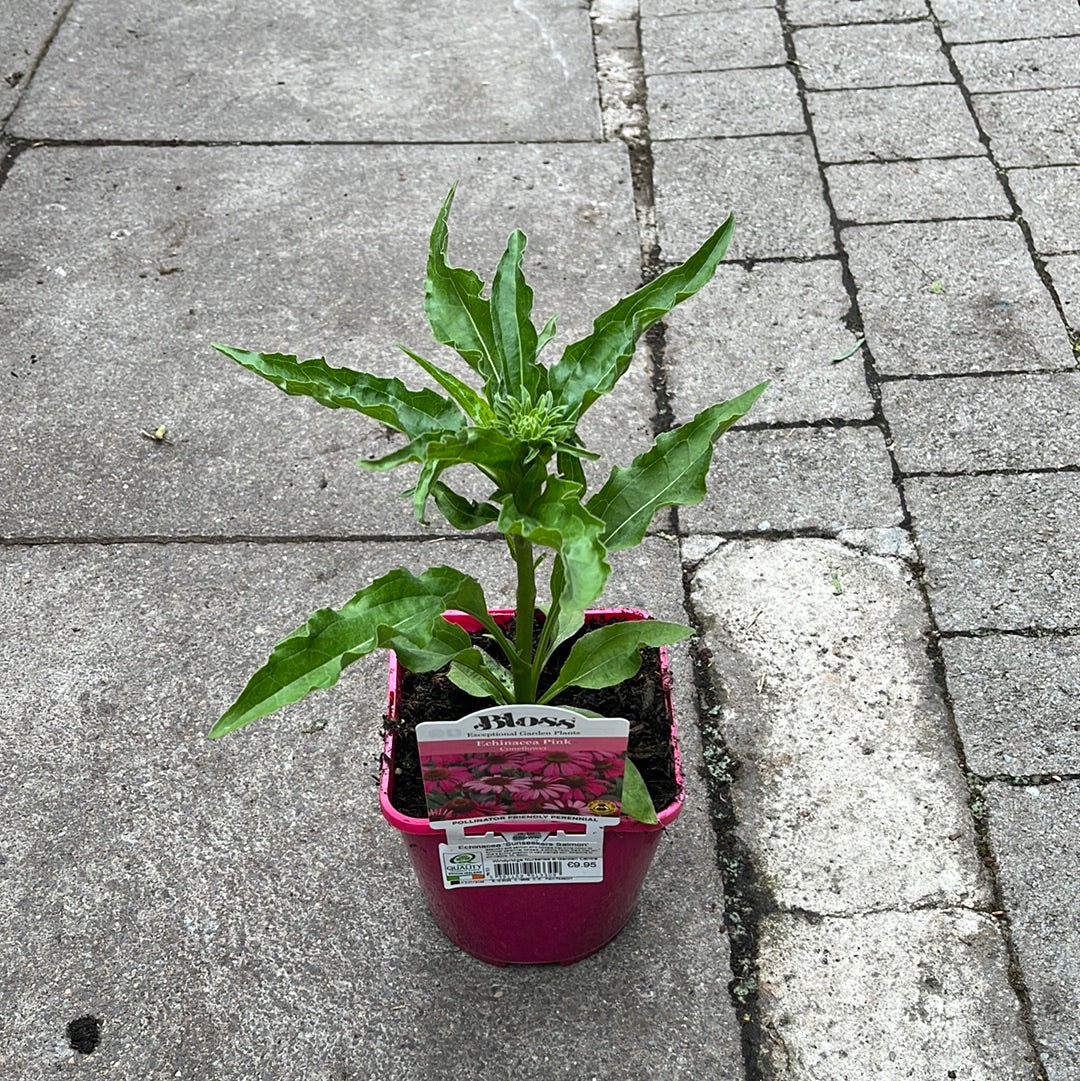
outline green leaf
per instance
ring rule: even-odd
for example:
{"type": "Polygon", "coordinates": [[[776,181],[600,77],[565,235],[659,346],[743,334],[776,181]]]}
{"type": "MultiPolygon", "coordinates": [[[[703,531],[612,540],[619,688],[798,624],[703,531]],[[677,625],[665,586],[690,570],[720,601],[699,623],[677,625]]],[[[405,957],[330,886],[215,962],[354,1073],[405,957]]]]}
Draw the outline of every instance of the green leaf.
{"type": "Polygon", "coordinates": [[[399,343],[398,347],[447,391],[458,405],[475,424],[490,424],[494,418],[494,414],[484,399],[470,386],[451,373],[431,362],[399,343]]]}
{"type": "Polygon", "coordinates": [[[495,353],[496,349],[489,301],[481,296],[483,282],[472,270],[450,267],[446,262],[448,239],[448,219],[456,189],[456,185],[448,194],[438,214],[430,236],[425,289],[425,311],[435,339],[455,349],[488,385],[496,379],[495,353]]]}
{"type": "Polygon", "coordinates": [[[704,498],[706,478],[711,460],[713,445],[720,435],[745,414],[768,384],[762,383],[734,399],[708,407],[688,422],[657,437],[652,447],[637,457],[629,467],[615,467],[603,487],[586,503],[589,511],[604,520],[603,542],[609,551],[620,551],[640,544],[656,510],[664,506],[696,504],[704,498]]]}
{"type": "Polygon", "coordinates": [[[411,390],[397,378],[385,378],[329,366],[322,357],[302,361],[292,355],[253,352],[215,343],[212,347],[291,395],[310,397],[330,408],[348,408],[356,410],[413,438],[432,431],[462,429],[467,418],[454,403],[429,389],[411,390]]]}
{"type": "Polygon", "coordinates": [[[312,691],[332,687],[348,665],[380,646],[393,645],[397,635],[407,647],[417,648],[441,634],[441,613],[447,608],[462,607],[461,599],[483,597],[479,584],[459,571],[444,566],[430,569],[417,576],[403,568],[395,569],[362,589],[340,609],[321,609],[275,646],[267,662],[251,678],[241,694],[210,730],[210,738],[217,738],[300,699],[312,691]]]}
{"type": "Polygon", "coordinates": [[[585,634],[575,642],[555,681],[542,695],[541,703],[548,702],[565,688],[572,686],[594,689],[609,687],[633,677],[641,667],[641,648],[668,645],[686,638],[693,632],[683,625],[653,620],[631,620],[607,624],[585,634]]]}
{"type": "Polygon", "coordinates": [[[373,472],[384,472],[410,462],[423,462],[426,457],[426,449],[430,442],[441,433],[428,433],[396,449],[381,457],[368,459],[358,459],[355,463],[358,468],[373,472]]]}
{"type": "Polygon", "coordinates": [[[556,404],[570,410],[576,419],[599,397],[612,389],[629,365],[636,344],[641,335],[679,303],[693,295],[711,279],[730,242],[735,220],[730,216],[684,264],[664,273],[602,314],[594,321],[592,333],[567,347],[562,357],[549,371],[548,383],[555,396],[556,404]]]}
{"type": "Polygon", "coordinates": [[[555,335],[557,331],[557,316],[553,315],[547,322],[539,333],[536,346],[535,354],[538,358],[543,349],[555,335]]]}
{"type": "Polygon", "coordinates": [[[489,503],[478,503],[454,491],[441,480],[436,480],[431,487],[431,495],[440,511],[452,527],[461,531],[468,531],[483,527],[496,520],[499,513],[498,509],[489,503]]]}
{"type": "Polygon", "coordinates": [[[519,535],[531,543],[554,549],[558,554],[553,571],[553,626],[549,636],[552,647],[582,626],[584,610],[595,601],[602,591],[611,567],[604,560],[606,550],[599,538],[604,524],[581,504],[581,485],[556,477],[549,477],[545,488],[525,513],[519,508],[512,493],[508,494],[498,521],[498,530],[505,535],[519,535]]]}
{"type": "Polygon", "coordinates": [[[469,635],[459,626],[439,617],[420,634],[405,631],[397,627],[381,627],[378,636],[378,648],[392,648],[401,663],[407,670],[418,673],[435,671],[450,663],[472,645],[469,635]]]}
{"type": "Polygon", "coordinates": [[[427,501],[430,495],[431,487],[437,480],[439,476],[447,467],[448,463],[429,460],[425,460],[422,464],[416,485],[403,494],[412,497],[415,519],[422,524],[427,524],[425,515],[427,501]]]}
{"type": "Polygon", "coordinates": [[[515,442],[509,437],[494,429],[469,427],[458,432],[446,433],[428,443],[424,451],[429,458],[445,461],[448,465],[464,463],[474,464],[498,484],[503,480],[512,480],[521,466],[515,442]]]}
{"type": "Polygon", "coordinates": [[[512,677],[508,669],[496,661],[487,653],[474,647],[458,655],[452,663],[448,674],[450,681],[470,695],[483,698],[492,698],[501,703],[512,702],[513,686],[512,677]]]}
{"type": "Polygon", "coordinates": [[[659,823],[655,807],[643,778],[634,763],[627,757],[624,767],[621,808],[623,814],[643,823],[655,825],[659,823]]]}
{"type": "Polygon", "coordinates": [[[496,348],[494,359],[499,377],[499,392],[519,399],[523,390],[530,400],[535,399],[543,371],[535,362],[538,338],[531,320],[533,292],[527,283],[521,269],[521,261],[528,240],[522,230],[515,230],[508,239],[505,251],[499,262],[492,284],[491,299],[492,323],[496,348]]]}

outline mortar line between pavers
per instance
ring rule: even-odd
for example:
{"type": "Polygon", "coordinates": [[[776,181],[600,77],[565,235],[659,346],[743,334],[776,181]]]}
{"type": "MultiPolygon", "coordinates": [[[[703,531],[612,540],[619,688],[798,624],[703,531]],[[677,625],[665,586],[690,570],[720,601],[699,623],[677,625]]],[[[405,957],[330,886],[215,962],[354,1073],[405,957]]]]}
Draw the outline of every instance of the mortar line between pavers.
{"type": "MultiPolygon", "coordinates": [[[[973,102],[974,93],[967,87],[952,51],[954,45],[946,39],[932,0],[927,0],[931,23],[939,39],[940,47],[970,115],[980,141],[986,149],[987,156],[994,167],[998,180],[1013,213],[1013,219],[1021,231],[1036,273],[1054,304],[1067,334],[1070,325],[1059,295],[1054,285],[1045,261],[1038,253],[1030,227],[1024,217],[1022,209],[1013,191],[1007,171],[998,160],[989,137],[982,124],[973,102]]],[[[1080,342],[1080,337],[1073,337],[1070,332],[1070,339],[1074,345],[1080,342]]],[[[1003,91],[995,93],[1022,92],[1028,91],[1003,91]]]]}
{"type": "Polygon", "coordinates": [[[723,74],[731,72],[758,72],[782,70],[787,70],[789,66],[786,62],[775,64],[743,65],[719,67],[698,67],[667,69],[646,76],[649,80],[674,76],[703,74],[723,74]]]}
{"type": "MultiPolygon", "coordinates": [[[[440,533],[436,534],[267,534],[232,534],[224,535],[202,534],[161,534],[104,536],[100,535],[71,536],[51,535],[0,537],[0,547],[32,547],[56,545],[101,545],[105,546],[149,544],[167,545],[176,544],[208,545],[253,544],[267,545],[315,543],[321,544],[336,543],[356,544],[361,543],[442,543],[462,540],[461,534],[440,533]]],[[[494,543],[503,540],[499,534],[476,532],[467,539],[494,543]]]]}
{"type": "Polygon", "coordinates": [[[917,24],[926,21],[925,16],[898,16],[890,19],[886,18],[865,21],[837,22],[833,23],[825,22],[812,22],[804,23],[792,21],[790,23],[793,30],[810,29],[822,29],[831,30],[841,27],[892,26],[917,24]]]}
{"type": "MultiPolygon", "coordinates": [[[[864,370],[874,405],[874,416],[880,421],[893,471],[893,478],[903,514],[902,527],[912,538],[919,561],[909,567],[921,600],[928,628],[926,654],[941,694],[946,724],[956,757],[955,763],[968,782],[970,812],[974,820],[980,855],[987,851],[987,822],[976,813],[976,794],[947,683],[944,659],[939,643],[937,622],[931,602],[917,535],[907,503],[903,476],[896,456],[889,422],[883,408],[880,379],[872,349],[864,344],[864,370]]],[[[857,287],[852,274],[828,180],[827,170],[821,156],[810,111],[805,81],[797,63],[797,54],[791,24],[787,17],[786,0],[778,0],[777,8],[787,51],[791,60],[809,137],[818,162],[819,174],[843,270],[844,281],[853,305],[848,320],[852,332],[864,337],[857,287]]],[[[1021,972],[1008,918],[1005,914],[1003,921],[1005,932],[1002,937],[1009,963],[1008,979],[1021,1013],[1028,1044],[1037,1058],[1038,1046],[1031,1017],[1030,998],[1021,972]]],[[[993,865],[984,861],[985,871],[990,882],[996,910],[1004,912],[1002,889],[993,865]]],[[[955,78],[958,70],[949,55],[950,68],[955,78]]],[[[1040,1067],[1042,1081],[1046,1081],[1045,1069],[1040,1067]]],[[[934,24],[940,39],[940,28],[935,19],[934,24]]],[[[985,134],[979,129],[985,146],[985,134]]]]}
{"type": "Polygon", "coordinates": [[[960,630],[939,630],[939,639],[973,639],[1002,636],[1032,638],[1073,637],[1080,636],[1080,626],[1060,628],[1042,628],[1035,626],[1016,628],[983,627],[979,628],[967,628],[960,630]]]}
{"type": "MultiPolygon", "coordinates": [[[[726,267],[730,266],[741,267],[747,270],[752,270],[759,265],[766,264],[784,264],[799,265],[823,262],[838,262],[839,256],[835,253],[822,254],[817,253],[806,255],[776,256],[770,255],[735,257],[725,257],[722,265],[726,267]]],[[[664,270],[671,269],[679,265],[676,261],[660,259],[659,269],[664,270]]]]}
{"type": "Polygon", "coordinates": [[[425,147],[455,149],[465,147],[535,145],[540,146],[592,146],[597,144],[598,139],[569,137],[538,139],[510,138],[494,138],[449,140],[351,139],[269,139],[261,140],[227,139],[98,138],[72,139],[56,137],[33,137],[8,135],[11,144],[23,148],[136,148],[159,149],[190,148],[216,148],[333,147],[383,147],[392,148],[425,147]]]}
{"type": "Polygon", "coordinates": [[[838,223],[842,229],[858,228],[863,226],[878,228],[884,226],[938,224],[944,224],[953,222],[984,221],[996,221],[1009,222],[1013,219],[1007,215],[995,213],[985,214],[965,214],[961,216],[932,218],[900,218],[896,219],[864,221],[840,218],[838,223]]]}
{"type": "Polygon", "coordinates": [[[903,471],[901,475],[904,479],[933,477],[934,478],[961,478],[1005,476],[1055,475],[1080,472],[1080,465],[1066,465],[1057,467],[1001,468],[992,468],[961,470],[923,470],[903,471]]]}
{"type": "Polygon", "coordinates": [[[1050,787],[1057,784],[1066,784],[1080,781],[1080,773],[1058,772],[1021,775],[999,774],[978,774],[979,782],[986,783],[995,782],[1019,788],[1050,787]]]}
{"type": "MultiPolygon", "coordinates": [[[[1001,90],[996,89],[976,90],[969,91],[971,98],[1011,95],[1047,93],[1080,88],[1080,83],[1039,87],[1027,86],[1001,90]]],[[[1027,168],[1027,166],[1016,166],[1016,168],[1027,168]]],[[[1071,164],[1069,163],[1050,163],[1054,164],[1071,164]]],[[[1080,40],[1079,34],[1076,40],[1080,40]]]]}
{"type": "Polygon", "coordinates": [[[841,87],[807,87],[807,93],[824,95],[846,93],[857,93],[863,91],[877,91],[914,88],[932,86],[948,86],[952,85],[951,81],[940,79],[900,83],[865,85],[841,87]]]}
{"type": "Polygon", "coordinates": [[[907,373],[887,373],[879,375],[880,383],[931,382],[974,378],[979,379],[996,379],[1010,376],[1051,375],[1074,376],[1077,372],[1077,368],[1034,368],[1004,369],[985,369],[957,372],[907,373]]]}

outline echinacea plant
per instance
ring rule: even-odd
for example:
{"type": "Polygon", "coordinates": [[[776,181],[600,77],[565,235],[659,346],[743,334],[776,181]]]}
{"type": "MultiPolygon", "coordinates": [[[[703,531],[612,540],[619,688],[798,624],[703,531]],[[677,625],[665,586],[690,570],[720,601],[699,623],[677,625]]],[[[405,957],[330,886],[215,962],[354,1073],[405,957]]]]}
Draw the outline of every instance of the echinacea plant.
{"type": "Polygon", "coordinates": [[[581,460],[598,458],[584,446],[577,428],[584,413],[625,374],[641,334],[711,279],[729,244],[734,222],[730,216],[687,261],[654,279],[595,319],[591,334],[567,346],[559,360],[547,367],[538,357],[555,332],[554,317],[539,332],[531,320],[532,292],[520,268],[527,237],[514,230],[498,264],[488,297],[477,273],[447,265],[448,219],[454,195],[451,188],[431,231],[425,283],[425,312],[436,340],[455,349],[482,384],[479,389],[408,349],[402,349],[445,393],[407,387],[402,381],[329,366],[324,359],[252,352],[217,344],[215,348],[291,395],[308,395],[327,407],[354,409],[404,434],[405,445],[381,458],[357,463],[367,470],[387,470],[411,462],[419,467],[417,482],[407,493],[421,522],[431,501],[455,531],[492,527],[505,539],[516,573],[516,628],[509,635],[492,616],[480,582],[444,565],[416,574],[397,567],[364,587],[339,609],[321,609],[277,645],[267,661],[209,732],[217,738],[337,681],[345,667],[377,648],[393,649],[404,668],[420,673],[449,667],[449,679],[469,694],[501,703],[548,703],[568,687],[603,688],[629,679],[640,669],[642,648],[671,644],[690,635],[690,628],[653,619],[610,623],[579,635],[554,676],[544,671],[556,648],[582,631],[586,611],[600,596],[610,572],[607,556],[640,544],[657,509],[701,502],[715,440],[747,412],[766,384],[703,410],[689,421],[661,435],[627,467],[615,466],[601,488],[589,496],[581,460]],[[447,468],[461,464],[473,465],[492,488],[486,499],[476,501],[452,489],[443,478],[447,468]],[[463,629],[441,617],[448,610],[465,611],[480,624],[501,659],[476,646],[463,629]],[[549,598],[535,642],[532,614],[537,610],[540,549],[550,550],[549,598]]]}

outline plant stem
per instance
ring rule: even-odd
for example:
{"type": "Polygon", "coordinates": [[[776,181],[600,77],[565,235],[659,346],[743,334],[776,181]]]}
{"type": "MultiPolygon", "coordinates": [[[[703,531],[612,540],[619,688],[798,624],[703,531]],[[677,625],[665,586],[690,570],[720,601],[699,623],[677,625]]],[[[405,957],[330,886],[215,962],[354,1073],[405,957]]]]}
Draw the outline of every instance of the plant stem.
{"type": "Polygon", "coordinates": [[[532,674],[533,642],[533,622],[536,602],[535,561],[532,543],[515,534],[509,540],[517,572],[515,644],[520,664],[513,667],[515,698],[520,702],[532,702],[536,695],[535,680],[532,674]]]}

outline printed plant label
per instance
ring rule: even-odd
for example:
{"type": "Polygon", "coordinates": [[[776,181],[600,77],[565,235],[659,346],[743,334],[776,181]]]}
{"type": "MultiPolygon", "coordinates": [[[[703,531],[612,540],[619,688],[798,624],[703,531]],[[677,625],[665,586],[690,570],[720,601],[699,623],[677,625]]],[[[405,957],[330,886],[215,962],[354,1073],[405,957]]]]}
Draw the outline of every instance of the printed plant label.
{"type": "Polygon", "coordinates": [[[416,728],[429,821],[433,823],[467,820],[480,824],[519,820],[524,816],[542,822],[589,819],[619,820],[629,721],[619,718],[590,718],[556,706],[509,705],[480,710],[453,722],[423,722],[416,728]]]}
{"type": "Polygon", "coordinates": [[[439,846],[445,888],[511,885],[599,882],[603,880],[603,834],[599,830],[590,834],[542,833],[488,834],[460,839],[439,846]]]}

